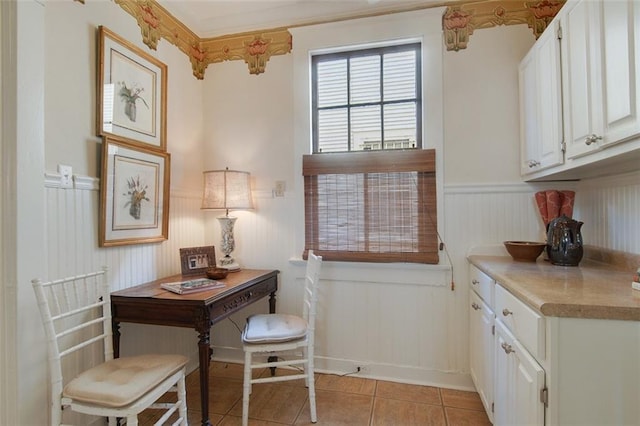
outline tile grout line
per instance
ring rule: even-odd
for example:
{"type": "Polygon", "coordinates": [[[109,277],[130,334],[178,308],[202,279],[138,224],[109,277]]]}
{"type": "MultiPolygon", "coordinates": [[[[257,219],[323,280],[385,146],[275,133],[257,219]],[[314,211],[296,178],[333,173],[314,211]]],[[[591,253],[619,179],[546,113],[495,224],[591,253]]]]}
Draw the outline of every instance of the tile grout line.
{"type": "Polygon", "coordinates": [[[378,389],[378,385],[379,381],[375,380],[373,396],[371,403],[369,417],[369,426],[373,426],[374,422],[374,415],[377,396],[378,389]]]}

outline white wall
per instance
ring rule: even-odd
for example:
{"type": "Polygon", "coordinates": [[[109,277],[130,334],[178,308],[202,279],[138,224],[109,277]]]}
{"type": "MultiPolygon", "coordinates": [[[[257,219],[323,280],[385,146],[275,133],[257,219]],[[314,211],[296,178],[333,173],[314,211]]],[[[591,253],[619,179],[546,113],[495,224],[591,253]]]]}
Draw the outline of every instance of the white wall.
{"type": "Polygon", "coordinates": [[[101,138],[96,135],[96,76],[98,71],[97,48],[97,27],[103,25],[168,65],[167,149],[172,155],[171,188],[200,190],[203,158],[200,154],[203,140],[202,116],[203,98],[201,89],[203,84],[192,76],[191,64],[183,53],[174,46],[163,40],[159,41],[157,51],[150,50],[142,41],[140,30],[134,19],[113,2],[97,1],[83,5],[76,2],[55,2],[46,2],[45,39],[45,69],[46,102],[45,127],[46,136],[45,151],[45,166],[47,171],[56,172],[58,164],[72,165],[74,174],[99,178],[101,146],[101,138]]]}
{"type": "MultiPolygon", "coordinates": [[[[98,269],[103,265],[109,266],[113,289],[128,287],[162,276],[179,272],[179,247],[204,245],[204,222],[200,206],[201,172],[203,168],[202,143],[202,83],[192,76],[190,62],[173,45],[160,41],[157,52],[149,50],[142,42],[139,28],[134,19],[113,2],[53,2],[21,1],[3,6],[3,11],[17,11],[11,22],[16,28],[10,36],[17,58],[12,82],[3,74],[3,84],[18,90],[12,101],[3,90],[3,106],[14,112],[15,135],[8,140],[3,137],[3,151],[10,154],[2,205],[12,205],[5,214],[14,221],[2,227],[12,232],[3,234],[4,262],[9,271],[3,271],[3,303],[12,327],[3,338],[3,349],[9,362],[3,364],[3,379],[15,393],[5,396],[3,419],[10,420],[3,424],[37,425],[47,424],[46,350],[34,351],[33,347],[42,347],[43,334],[30,282],[35,277],[50,279],[98,269]],[[97,41],[97,25],[104,25],[168,64],[168,152],[172,153],[169,242],[102,249],[97,247],[99,169],[101,144],[95,133],[97,41]],[[79,183],[75,189],[60,189],[55,172],[59,163],[72,166],[79,183]],[[14,258],[14,265],[5,263],[14,258]]],[[[159,329],[149,333],[146,327],[128,325],[123,328],[123,354],[152,350],[163,352],[181,352],[191,356],[191,366],[197,365],[196,331],[181,329],[159,329]]]]}
{"type": "Polygon", "coordinates": [[[38,259],[44,259],[45,251],[39,240],[45,231],[42,221],[43,200],[40,170],[43,166],[44,92],[43,28],[44,14],[42,5],[31,0],[14,4],[2,5],[2,28],[3,56],[2,60],[3,108],[3,175],[3,223],[3,237],[2,282],[4,295],[2,308],[6,322],[2,345],[5,352],[2,365],[3,381],[7,380],[4,409],[8,411],[3,417],[3,421],[14,422],[26,416],[31,416],[31,407],[43,400],[47,392],[40,387],[40,374],[24,375],[29,371],[43,372],[44,364],[37,365],[41,355],[31,350],[21,354],[10,350],[18,347],[33,348],[41,342],[39,334],[27,332],[38,325],[38,318],[19,306],[29,306],[33,299],[31,289],[22,283],[28,282],[28,274],[41,272],[45,267],[38,259]]]}
{"type": "Polygon", "coordinates": [[[524,25],[498,27],[487,30],[477,30],[470,38],[468,48],[457,52],[446,52],[444,56],[445,96],[444,100],[445,118],[445,184],[521,182],[518,162],[511,160],[519,158],[519,141],[518,64],[533,44],[535,40],[531,30],[524,25]]]}

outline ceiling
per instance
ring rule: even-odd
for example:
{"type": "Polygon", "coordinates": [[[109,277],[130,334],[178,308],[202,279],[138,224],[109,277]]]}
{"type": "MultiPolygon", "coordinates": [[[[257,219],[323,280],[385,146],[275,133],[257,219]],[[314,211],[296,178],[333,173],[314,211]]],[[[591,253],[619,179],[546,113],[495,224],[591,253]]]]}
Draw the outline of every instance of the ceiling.
{"type": "Polygon", "coordinates": [[[453,0],[157,0],[165,9],[200,37],[214,37],[262,29],[289,27],[334,20],[430,7],[460,2],[453,0]]]}

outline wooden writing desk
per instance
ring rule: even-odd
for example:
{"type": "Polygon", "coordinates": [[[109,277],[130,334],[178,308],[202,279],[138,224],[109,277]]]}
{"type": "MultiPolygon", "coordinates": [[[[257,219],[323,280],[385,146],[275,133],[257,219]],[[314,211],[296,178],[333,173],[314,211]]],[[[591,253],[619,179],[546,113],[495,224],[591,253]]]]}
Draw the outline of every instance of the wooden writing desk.
{"type": "Polygon", "coordinates": [[[198,334],[200,385],[202,417],[202,425],[210,425],[208,410],[208,396],[209,361],[211,356],[210,341],[210,330],[211,326],[248,305],[264,297],[269,295],[269,313],[275,313],[275,293],[277,289],[277,278],[279,271],[275,270],[246,270],[230,273],[223,281],[227,287],[185,295],[174,294],[161,288],[160,283],[172,282],[201,277],[197,276],[184,277],[177,275],[111,293],[113,329],[114,356],[118,358],[120,350],[119,341],[120,337],[119,322],[125,322],[194,328],[198,334]]]}

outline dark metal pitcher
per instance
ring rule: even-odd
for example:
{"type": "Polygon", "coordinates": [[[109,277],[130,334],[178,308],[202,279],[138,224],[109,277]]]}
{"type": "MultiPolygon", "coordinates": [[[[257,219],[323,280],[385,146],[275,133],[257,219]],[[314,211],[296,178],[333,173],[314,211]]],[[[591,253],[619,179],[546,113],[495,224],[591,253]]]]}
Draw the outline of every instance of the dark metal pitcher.
{"type": "Polygon", "coordinates": [[[546,249],[548,257],[552,264],[564,266],[577,266],[583,257],[583,244],[581,230],[582,222],[574,220],[564,215],[563,215],[549,222],[547,233],[547,245],[546,249]]]}

